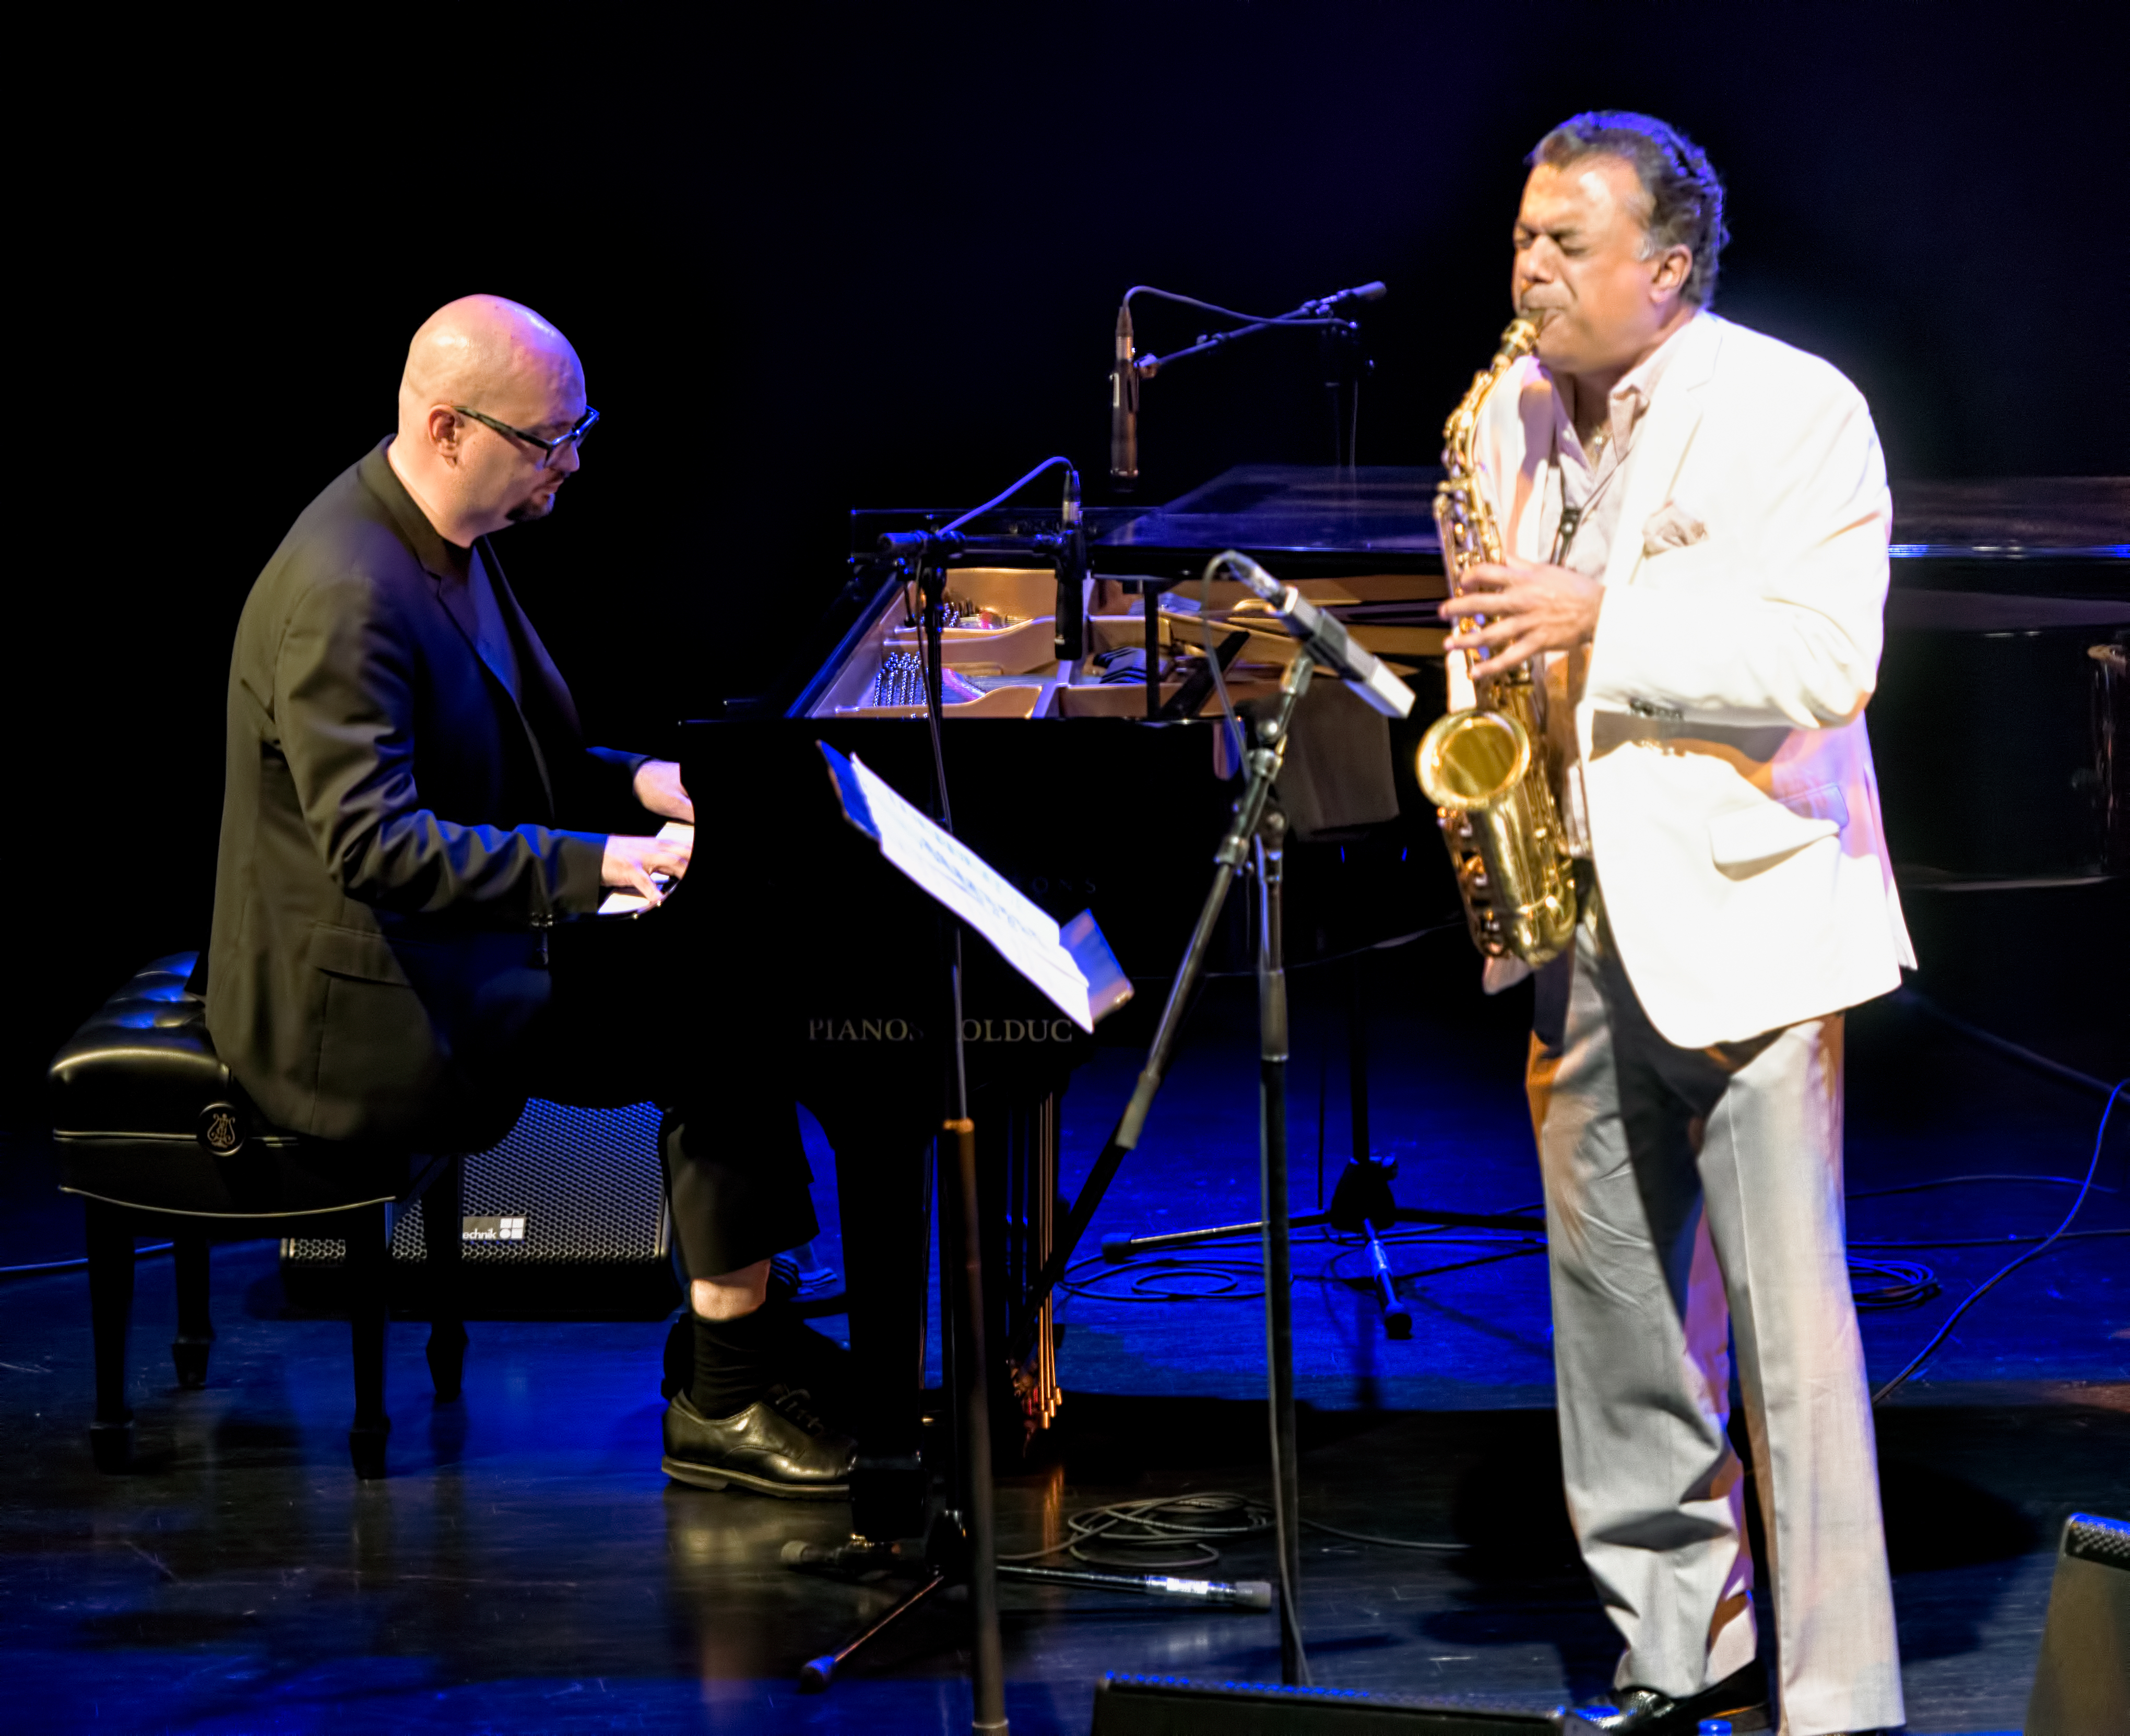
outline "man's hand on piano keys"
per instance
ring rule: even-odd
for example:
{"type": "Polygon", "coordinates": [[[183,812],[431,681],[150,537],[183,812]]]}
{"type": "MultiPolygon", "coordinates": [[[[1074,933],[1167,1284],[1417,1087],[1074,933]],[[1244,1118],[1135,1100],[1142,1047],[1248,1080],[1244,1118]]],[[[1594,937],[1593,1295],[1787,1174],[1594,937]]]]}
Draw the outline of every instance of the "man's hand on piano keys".
{"type": "Polygon", "coordinates": [[[681,783],[678,763],[652,759],[645,761],[638,767],[633,779],[633,793],[640,804],[661,818],[693,822],[695,815],[692,802],[681,783]]]}
{"type": "Polygon", "coordinates": [[[614,834],[607,838],[602,868],[602,884],[635,893],[655,906],[662,901],[665,889],[660,880],[675,881],[685,875],[690,856],[692,837],[648,837],[614,834]]]}

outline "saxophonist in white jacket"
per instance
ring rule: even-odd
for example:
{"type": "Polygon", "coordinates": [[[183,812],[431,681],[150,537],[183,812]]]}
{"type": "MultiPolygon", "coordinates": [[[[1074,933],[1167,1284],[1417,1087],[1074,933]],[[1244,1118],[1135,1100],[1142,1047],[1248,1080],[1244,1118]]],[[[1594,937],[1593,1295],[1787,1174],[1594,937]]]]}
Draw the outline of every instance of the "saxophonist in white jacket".
{"type": "MultiPolygon", "coordinates": [[[[1548,753],[1583,908],[1572,946],[1540,971],[1527,1086],[1546,1195],[1559,1405],[1568,1504],[1586,1564],[1626,1645],[1607,1704],[1562,1715],[1565,1729],[1692,1733],[1699,1718],[1731,1715],[1743,1729],[1773,1694],[1791,1736],[1898,1726],[1903,1716],[1867,1383],[1846,1264],[1842,1180],[1843,1009],[1895,988],[1912,956],[1885,847],[1863,715],[1881,650],[1891,509],[1880,450],[1865,400],[1832,365],[1709,312],[1723,231],[1722,186],[1696,146],[1660,120],[1605,112],[1565,122],[1536,146],[1515,229],[1514,303],[1541,335],[1488,399],[1477,447],[1507,554],[1473,570],[1447,619],[1483,608],[1484,623],[1450,637],[1453,686],[1536,660],[1548,753]],[[1743,1469],[1726,1437],[1731,1353],[1733,1340],[1770,1557],[1781,1681],[1767,1684],[1757,1654],[1743,1469]]],[[[1522,966],[1490,961],[1491,988],[1522,966]]]]}

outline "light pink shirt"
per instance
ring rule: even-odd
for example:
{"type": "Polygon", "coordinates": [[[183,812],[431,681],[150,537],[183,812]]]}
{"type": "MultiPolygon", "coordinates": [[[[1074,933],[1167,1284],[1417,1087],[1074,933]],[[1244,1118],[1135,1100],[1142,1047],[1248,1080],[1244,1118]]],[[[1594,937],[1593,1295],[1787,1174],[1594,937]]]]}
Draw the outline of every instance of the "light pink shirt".
{"type": "MultiPolygon", "coordinates": [[[[1626,489],[1621,476],[1638,429],[1690,318],[1641,363],[1621,378],[1609,394],[1607,418],[1587,447],[1578,436],[1560,383],[1553,381],[1554,439],[1552,458],[1544,472],[1535,540],[1523,545],[1540,560],[1551,559],[1565,506],[1581,508],[1581,517],[1560,565],[1602,580],[1619,532],[1619,518],[1626,489]]],[[[1574,711],[1588,670],[1591,649],[1587,644],[1570,652],[1543,654],[1535,662],[1542,699],[1548,756],[1555,773],[1564,841],[1571,856],[1588,858],[1590,847],[1574,711]]]]}

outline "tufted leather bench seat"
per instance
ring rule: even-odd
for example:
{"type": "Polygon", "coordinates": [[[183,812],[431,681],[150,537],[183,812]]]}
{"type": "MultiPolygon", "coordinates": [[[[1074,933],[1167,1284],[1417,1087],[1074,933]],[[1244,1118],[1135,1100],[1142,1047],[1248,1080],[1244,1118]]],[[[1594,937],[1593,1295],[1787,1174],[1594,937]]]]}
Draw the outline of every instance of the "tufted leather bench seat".
{"type": "Polygon", "coordinates": [[[213,1332],[209,1314],[208,1247],[211,1242],[296,1236],[343,1238],[347,1244],[356,1400],[349,1451],[358,1476],[382,1476],[389,1423],[383,1402],[386,1264],[392,1214],[425,1195],[427,1262],[432,1285],[428,1362],[439,1399],[458,1397],[466,1340],[458,1300],[460,1161],[393,1147],[350,1145],[308,1138],[265,1122],[217,1056],[206,1026],[203,997],[190,987],[198,955],[183,952],[153,961],[111,996],[55,1056],[48,1071],[61,1189],[84,1199],[97,1374],[92,1452],[100,1469],[122,1471],[131,1462],[132,1414],[126,1399],[126,1344],[134,1284],[134,1238],[166,1235],[174,1244],[179,1328],[171,1351],[181,1386],[203,1385],[213,1332]]]}

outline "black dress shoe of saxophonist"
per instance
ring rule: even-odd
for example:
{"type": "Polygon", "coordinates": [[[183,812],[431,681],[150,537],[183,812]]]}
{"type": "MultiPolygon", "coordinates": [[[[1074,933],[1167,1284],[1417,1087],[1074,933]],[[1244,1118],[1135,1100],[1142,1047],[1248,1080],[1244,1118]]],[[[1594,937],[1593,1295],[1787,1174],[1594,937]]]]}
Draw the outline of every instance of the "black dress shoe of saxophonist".
{"type": "Polygon", "coordinates": [[[832,1500],[846,1496],[857,1448],[852,1439],[828,1429],[807,1406],[806,1395],[781,1386],[728,1419],[704,1419],[684,1394],[675,1396],[665,1414],[661,1468],[670,1478],[712,1490],[736,1486],[778,1497],[832,1500]]]}
{"type": "Polygon", "coordinates": [[[1552,1714],[1555,1729],[1569,1736],[1587,1736],[1593,1732],[1617,1733],[1617,1736],[1693,1736],[1703,1719],[1727,1719],[1741,1735],[1769,1728],[1765,1666],[1756,1658],[1722,1681],[1685,1700],[1674,1700],[1651,1688],[1632,1686],[1615,1690],[1610,1695],[1578,1708],[1561,1708],[1552,1714]]]}

